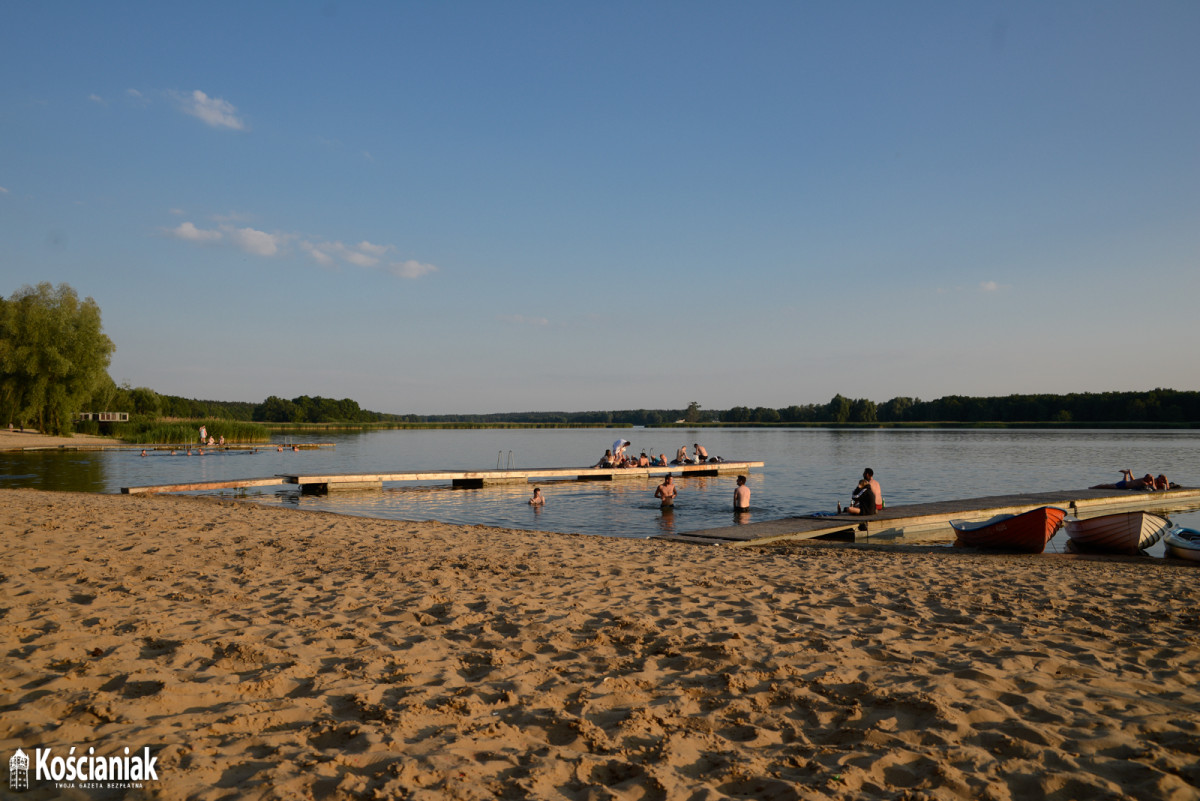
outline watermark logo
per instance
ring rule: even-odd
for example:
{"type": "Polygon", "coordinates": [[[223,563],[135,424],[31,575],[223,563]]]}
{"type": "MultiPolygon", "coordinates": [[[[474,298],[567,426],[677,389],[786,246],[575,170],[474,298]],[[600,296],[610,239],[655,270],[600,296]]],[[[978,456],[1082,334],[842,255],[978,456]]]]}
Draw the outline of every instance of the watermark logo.
{"type": "Polygon", "coordinates": [[[35,783],[51,782],[56,789],[121,789],[144,788],[147,783],[159,781],[157,757],[152,755],[149,747],[143,747],[140,751],[126,747],[116,755],[98,755],[91,746],[83,753],[82,747],[72,746],[68,749],[34,748],[32,758],[19,748],[9,759],[9,789],[13,791],[26,791],[35,783]]]}
{"type": "Polygon", "coordinates": [[[9,761],[9,789],[15,791],[21,791],[29,789],[29,782],[28,777],[29,761],[28,756],[19,748],[9,761]]]}

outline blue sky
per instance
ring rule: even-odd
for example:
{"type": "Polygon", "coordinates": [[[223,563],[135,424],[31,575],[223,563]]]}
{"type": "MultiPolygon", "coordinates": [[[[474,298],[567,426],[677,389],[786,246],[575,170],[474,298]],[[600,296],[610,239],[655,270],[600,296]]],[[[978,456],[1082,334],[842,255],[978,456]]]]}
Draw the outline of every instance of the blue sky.
{"type": "Polygon", "coordinates": [[[9,1],[0,6],[0,286],[5,297],[27,284],[64,282],[97,301],[116,350],[110,372],[116,381],[188,397],[259,402],[269,395],[349,397],[378,412],[413,413],[757,406],[825,403],[836,393],[884,402],[891,397],[1200,388],[1194,309],[1200,282],[1200,4],[1193,2],[419,2],[83,3],[9,1]]]}

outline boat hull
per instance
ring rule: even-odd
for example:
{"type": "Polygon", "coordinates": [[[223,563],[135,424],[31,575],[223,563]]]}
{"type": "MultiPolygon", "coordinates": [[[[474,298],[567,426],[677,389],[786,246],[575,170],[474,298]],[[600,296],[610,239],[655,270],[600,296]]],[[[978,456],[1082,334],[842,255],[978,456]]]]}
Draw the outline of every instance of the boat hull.
{"type": "Polygon", "coordinates": [[[1145,511],[1129,511],[1082,519],[1072,517],[1065,520],[1065,529],[1072,546],[1083,552],[1126,554],[1136,554],[1154,544],[1172,528],[1172,522],[1166,518],[1145,511]]]}
{"type": "Polygon", "coordinates": [[[1200,562],[1200,531],[1193,529],[1181,527],[1174,527],[1164,537],[1167,555],[1177,558],[1200,562]]]}
{"type": "Polygon", "coordinates": [[[956,532],[956,545],[1021,553],[1042,553],[1065,517],[1067,512],[1061,508],[1046,506],[1017,515],[1001,515],[982,522],[951,520],[950,524],[956,532]]]}

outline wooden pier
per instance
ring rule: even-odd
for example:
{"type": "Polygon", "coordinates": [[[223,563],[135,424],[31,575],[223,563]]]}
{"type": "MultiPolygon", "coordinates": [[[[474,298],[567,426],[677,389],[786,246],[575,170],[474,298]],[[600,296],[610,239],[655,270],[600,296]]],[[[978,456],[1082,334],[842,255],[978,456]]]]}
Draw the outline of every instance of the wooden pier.
{"type": "Polygon", "coordinates": [[[1181,488],[1172,490],[1151,492],[1088,489],[999,496],[887,507],[875,515],[864,517],[845,514],[826,516],[804,516],[674,534],[657,535],[652,538],[678,542],[739,547],[768,544],[783,541],[833,537],[861,542],[899,543],[917,541],[946,541],[954,538],[949,522],[952,518],[978,522],[1000,514],[1017,514],[1044,506],[1058,506],[1079,517],[1086,518],[1118,511],[1137,509],[1167,513],[1200,508],[1200,489],[1181,488]]]}
{"type": "Polygon", "coordinates": [[[679,477],[713,476],[745,472],[752,468],[765,466],[763,461],[724,461],[699,464],[637,468],[568,468],[494,469],[470,471],[437,470],[382,473],[330,474],[281,474],[269,477],[183,484],[122,487],[122,494],[141,494],[231,489],[284,484],[299,485],[303,494],[322,494],[334,491],[376,489],[389,482],[436,481],[448,482],[454,487],[473,488],[503,484],[526,483],[533,479],[596,481],[626,480],[668,474],[679,477]]]}
{"type": "Polygon", "coordinates": [[[280,476],[271,477],[236,479],[217,481],[199,482],[165,485],[134,486],[121,488],[121,494],[147,494],[214,490],[223,489],[240,489],[264,486],[278,486],[286,483],[280,476]]]}
{"type": "Polygon", "coordinates": [[[511,469],[490,469],[474,471],[453,471],[449,470],[409,472],[359,474],[280,474],[285,483],[299,485],[303,493],[324,493],[332,491],[381,487],[386,482],[431,481],[449,481],[454,487],[473,488],[502,484],[526,483],[532,479],[548,479],[588,481],[609,481],[642,478],[649,476],[669,474],[680,477],[711,476],[744,472],[752,468],[765,466],[763,461],[725,461],[686,465],[670,465],[659,467],[605,468],[586,467],[511,469]]]}

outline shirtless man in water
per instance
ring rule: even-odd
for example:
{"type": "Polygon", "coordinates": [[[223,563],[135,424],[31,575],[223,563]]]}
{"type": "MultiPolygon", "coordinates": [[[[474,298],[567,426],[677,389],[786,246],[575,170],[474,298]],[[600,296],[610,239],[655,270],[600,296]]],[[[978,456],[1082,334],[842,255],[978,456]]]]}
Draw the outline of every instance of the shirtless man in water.
{"type": "Polygon", "coordinates": [[[739,475],[736,481],[737,485],[734,495],[733,506],[735,512],[744,512],[749,510],[750,494],[750,490],[746,485],[746,477],[743,475],[739,475]]]}
{"type": "Polygon", "coordinates": [[[655,497],[661,499],[661,503],[662,507],[673,507],[675,498],[677,497],[677,488],[672,482],[672,477],[668,474],[665,478],[662,484],[659,485],[655,492],[655,497]]]}

